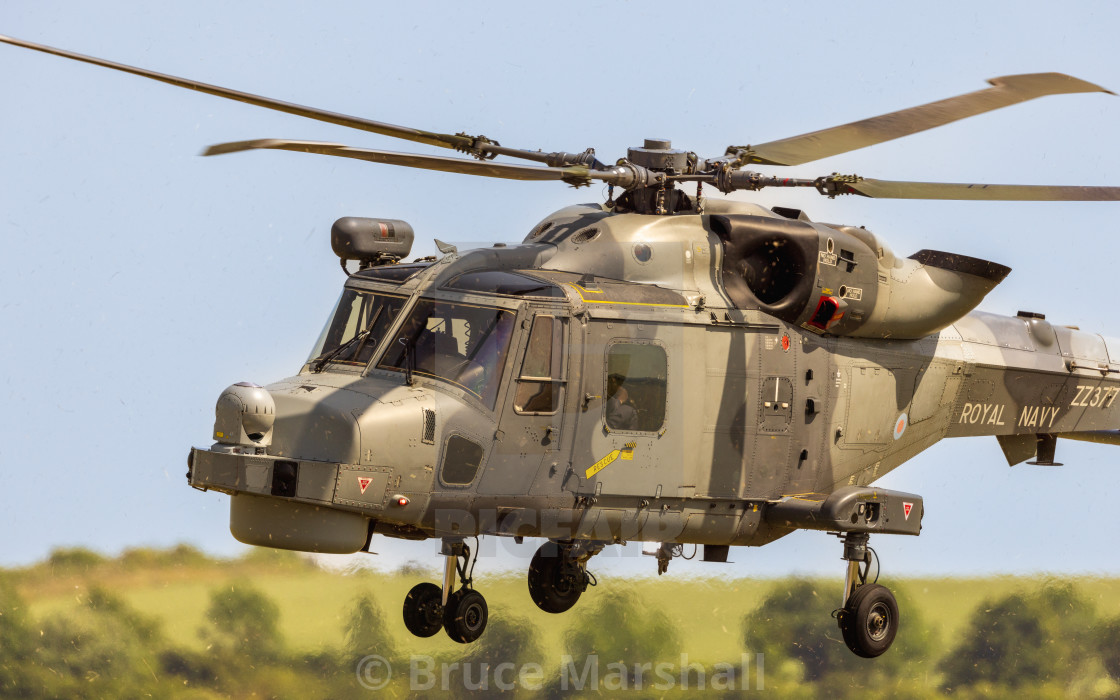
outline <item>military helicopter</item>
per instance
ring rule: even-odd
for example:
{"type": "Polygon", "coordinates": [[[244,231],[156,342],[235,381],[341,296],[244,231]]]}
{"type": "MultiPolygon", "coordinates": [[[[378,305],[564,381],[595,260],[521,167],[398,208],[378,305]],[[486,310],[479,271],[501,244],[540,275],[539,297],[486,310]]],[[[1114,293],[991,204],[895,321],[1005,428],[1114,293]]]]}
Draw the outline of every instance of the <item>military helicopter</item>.
{"type": "Polygon", "coordinates": [[[1108,90],[1054,72],[996,78],[984,90],[791,138],[729,149],[709,159],[651,138],[609,166],[590,149],[574,154],[509,148],[483,136],[429,132],[296,105],[1,36],[8,43],[295,115],[458,151],[476,160],[373,150],[321,142],[269,139],[212,145],[205,156],[272,148],[496,178],[607,184],[607,202],[573,205],[544,217],[518,245],[463,251],[437,240],[440,255],[406,262],[416,234],[403,220],[343,217],[332,226],[331,245],[348,275],[340,299],[300,373],[264,387],[241,381],[219,395],[211,447],[190,449],[187,478],[191,487],[231,494],[230,532],[247,544],[315,552],[369,552],[374,536],[441,541],[445,564],[442,584],[418,583],[405,598],[402,621],[419,638],[444,632],[460,643],[476,641],[486,628],[488,608],[472,577],[479,535],[545,538],[528,567],[528,591],[536,606],[549,613],[567,612],[595,582],[587,562],[607,546],[632,541],[648,542],[662,574],[686,544],[702,545],[705,561],[726,561],[731,546],[762,546],[801,528],[838,535],[847,569],[837,617],[846,645],[859,656],[876,657],[890,648],[901,622],[897,602],[878,578],[870,534],[919,535],[925,507],[921,496],[874,487],[874,481],[945,437],[995,435],[1009,463],[1055,464],[1058,437],[1120,445],[1120,341],[1048,322],[1039,312],[1007,317],[973,311],[1011,269],[995,262],[930,249],[903,258],[865,228],[816,222],[798,210],[703,196],[704,185],[722,193],[776,187],[812,188],[823,195],[905,199],[1036,200],[1118,200],[1120,188],[899,182],[832,174],[805,180],[764,175],[747,166],[798,166],[1043,96],[1108,90]],[[539,165],[494,161],[499,155],[539,165]]]}

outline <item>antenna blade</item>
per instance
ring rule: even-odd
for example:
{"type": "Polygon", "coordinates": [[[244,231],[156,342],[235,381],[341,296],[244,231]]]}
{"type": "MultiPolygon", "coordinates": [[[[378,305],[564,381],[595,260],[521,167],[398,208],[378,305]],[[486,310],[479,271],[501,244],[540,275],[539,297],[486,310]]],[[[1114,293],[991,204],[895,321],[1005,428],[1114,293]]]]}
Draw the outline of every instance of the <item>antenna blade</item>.
{"type": "Polygon", "coordinates": [[[773,165],[797,165],[903,137],[969,117],[1048,95],[1094,92],[1114,93],[1097,85],[1060,73],[1041,73],[1008,76],[989,79],[990,88],[887,114],[835,127],[745,148],[747,157],[741,164],[754,163],[773,165]]]}
{"type": "Polygon", "coordinates": [[[255,140],[217,144],[206,149],[201,155],[209,156],[261,149],[271,149],[310,153],[423,169],[505,179],[539,181],[562,180],[573,184],[586,182],[589,176],[588,168],[578,166],[558,168],[468,160],[448,157],[392,152],[351,147],[340,144],[310,141],[274,139],[255,140]]]}
{"type": "Polygon", "coordinates": [[[837,190],[843,194],[856,194],[873,198],[943,200],[1052,201],[1120,201],[1120,187],[1020,185],[994,185],[959,183],[913,182],[863,179],[856,182],[846,182],[838,185],[837,190]]]}

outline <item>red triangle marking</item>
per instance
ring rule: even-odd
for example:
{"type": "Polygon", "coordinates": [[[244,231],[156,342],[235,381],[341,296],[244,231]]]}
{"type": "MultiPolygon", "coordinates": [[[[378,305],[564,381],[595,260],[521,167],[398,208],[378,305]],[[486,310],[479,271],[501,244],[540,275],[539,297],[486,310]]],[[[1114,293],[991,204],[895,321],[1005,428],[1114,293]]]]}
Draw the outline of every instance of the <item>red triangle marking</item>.
{"type": "Polygon", "coordinates": [[[913,507],[913,503],[903,502],[904,519],[908,520],[908,519],[913,507]]]}
{"type": "MultiPolygon", "coordinates": [[[[368,477],[357,477],[361,493],[364,494],[366,490],[372,481],[372,478],[368,477]]],[[[909,512],[907,508],[907,514],[909,512]]]]}

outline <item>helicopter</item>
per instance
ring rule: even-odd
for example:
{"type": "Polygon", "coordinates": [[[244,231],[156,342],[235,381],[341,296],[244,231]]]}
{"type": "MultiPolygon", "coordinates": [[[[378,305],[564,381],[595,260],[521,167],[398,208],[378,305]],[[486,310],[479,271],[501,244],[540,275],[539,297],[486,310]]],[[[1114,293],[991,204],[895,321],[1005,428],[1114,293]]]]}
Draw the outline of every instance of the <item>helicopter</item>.
{"type": "Polygon", "coordinates": [[[298,374],[266,386],[239,381],[218,397],[212,446],[189,451],[187,479],[192,487],[231,495],[231,534],[246,544],[325,553],[369,552],[375,535],[442,542],[443,584],[419,583],[402,605],[403,623],[418,638],[444,633],[465,644],[482,636],[489,616],[486,600],[474,587],[471,539],[483,535],[544,538],[527,570],[529,597],[546,613],[568,612],[595,581],[588,562],[608,545],[645,541],[663,574],[685,544],[702,545],[704,561],[726,561],[732,546],[762,546],[800,529],[833,533],[841,540],[845,582],[836,617],[846,645],[857,655],[874,658],[889,649],[899,628],[900,612],[891,590],[878,584],[870,534],[919,535],[925,506],[921,496],[873,486],[876,480],[945,437],[995,435],[1009,463],[1055,464],[1058,437],[1120,445],[1120,341],[1049,322],[1037,312],[1002,317],[974,310],[1011,269],[995,262],[927,248],[904,258],[865,228],[813,221],[804,211],[704,196],[704,186],[724,194],[774,187],[810,188],[825,196],[915,199],[1115,201],[1120,188],[900,182],[833,174],[804,180],[766,175],[747,166],[798,166],[1044,96],[1108,90],[1066,75],[1051,73],[996,77],[985,90],[791,138],[729,149],[706,159],[652,138],[609,165],[591,149],[573,153],[510,148],[484,136],[432,132],[332,113],[1,36],[3,42],[278,111],[459,152],[475,160],[374,150],[321,142],[267,139],[212,145],[204,156],[263,149],[286,150],[492,178],[608,185],[606,202],[573,205],[548,215],[528,231],[522,243],[467,251],[436,241],[440,255],[407,261],[416,234],[404,220],[344,216],[331,227],[331,245],[347,275],[339,302],[298,374]]]}

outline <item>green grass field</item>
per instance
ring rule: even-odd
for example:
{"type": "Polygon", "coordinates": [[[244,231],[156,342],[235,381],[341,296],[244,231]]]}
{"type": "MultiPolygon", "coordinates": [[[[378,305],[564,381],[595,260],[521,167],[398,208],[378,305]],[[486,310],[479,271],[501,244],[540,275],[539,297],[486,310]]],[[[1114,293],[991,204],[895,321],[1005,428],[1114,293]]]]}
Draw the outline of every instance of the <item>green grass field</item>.
{"type": "MultiPolygon", "coordinates": [[[[212,590],[247,580],[279,605],[282,634],[293,651],[312,651],[338,644],[351,606],[359,595],[371,594],[379,605],[400,649],[408,653],[436,654],[461,648],[442,635],[422,640],[410,636],[399,622],[401,602],[409,588],[423,578],[416,574],[390,574],[367,571],[344,573],[321,570],[295,557],[270,553],[232,561],[215,561],[202,557],[186,562],[141,564],[110,560],[80,570],[46,563],[11,573],[34,619],[79,608],[84,592],[97,585],[116,593],[142,613],[159,619],[168,639],[184,647],[203,648],[200,634],[212,590]]],[[[563,615],[549,615],[537,609],[530,601],[523,576],[505,576],[476,582],[490,604],[491,618],[517,616],[535,626],[544,653],[554,659],[563,649],[564,634],[570,627],[596,624],[589,616],[597,593],[605,589],[622,590],[645,606],[663,611],[679,630],[681,650],[697,661],[710,662],[736,657],[742,649],[742,621],[782,580],[731,578],[666,577],[618,578],[600,577],[600,589],[591,588],[573,610],[563,615]]],[[[1045,579],[1008,577],[972,579],[896,579],[884,582],[902,593],[904,621],[910,605],[911,619],[920,619],[943,643],[953,639],[982,601],[1041,587],[1045,579]]],[[[1080,578],[1072,581],[1081,595],[1092,601],[1101,617],[1120,616],[1120,579],[1080,578]]],[[[839,581],[825,581],[827,585],[839,595],[839,581]]]]}

